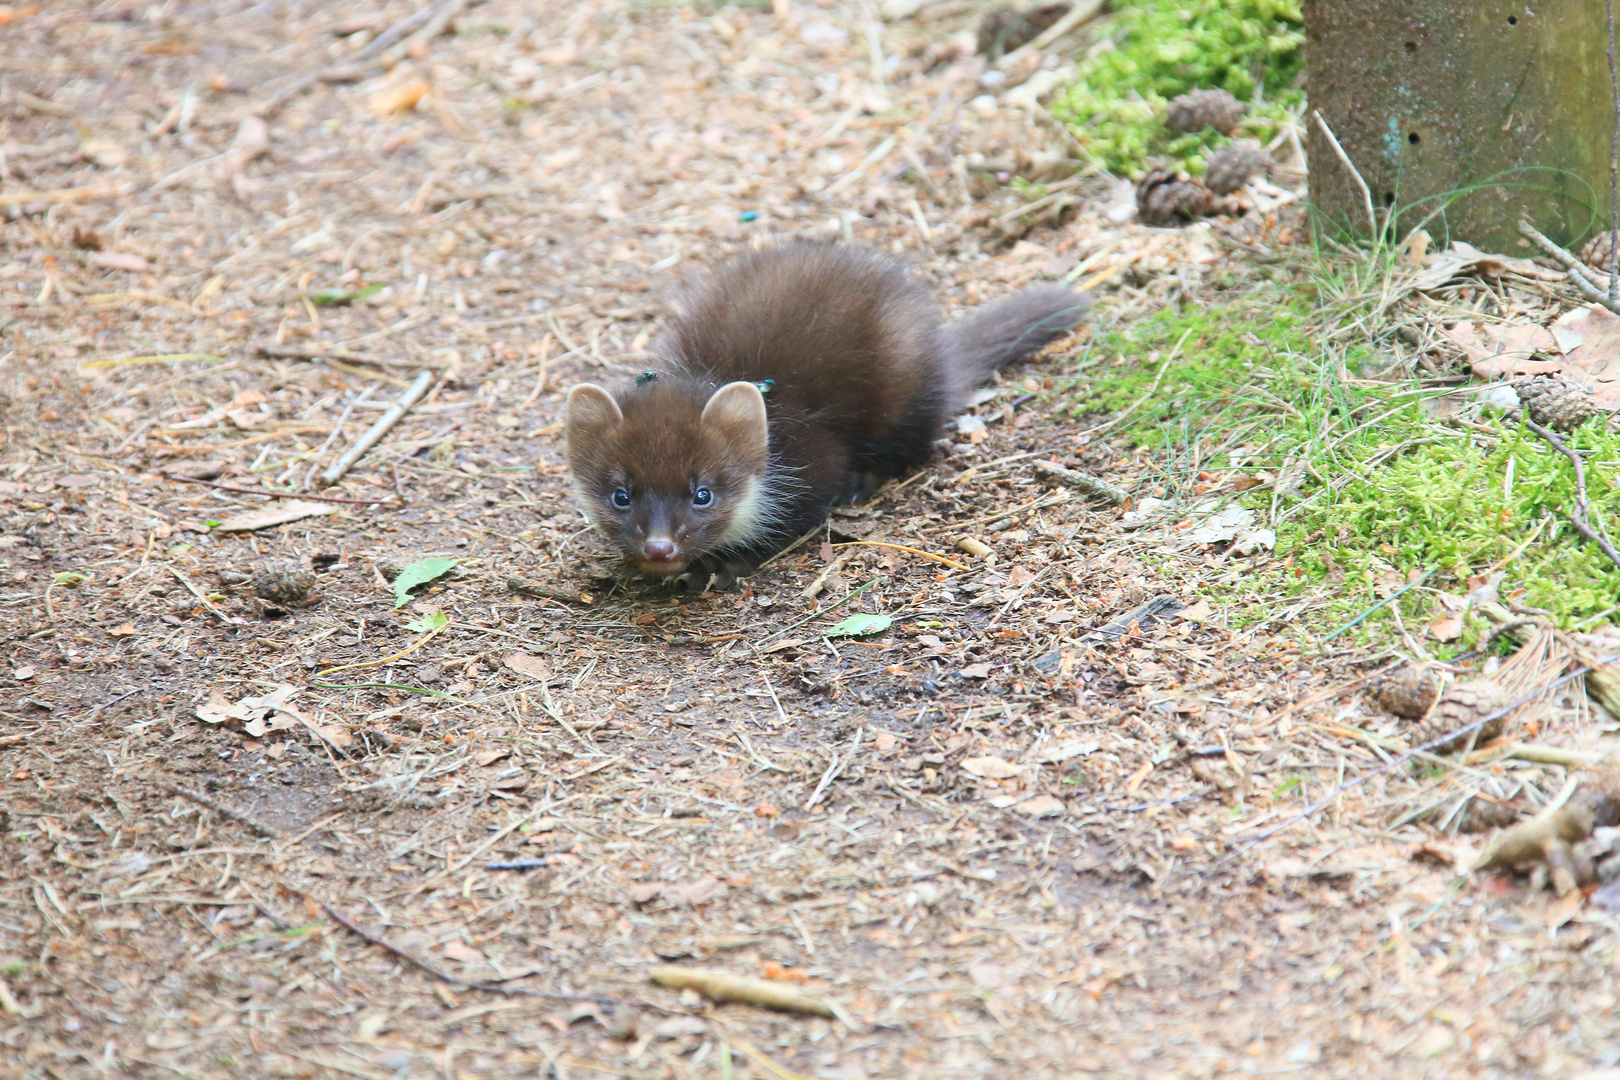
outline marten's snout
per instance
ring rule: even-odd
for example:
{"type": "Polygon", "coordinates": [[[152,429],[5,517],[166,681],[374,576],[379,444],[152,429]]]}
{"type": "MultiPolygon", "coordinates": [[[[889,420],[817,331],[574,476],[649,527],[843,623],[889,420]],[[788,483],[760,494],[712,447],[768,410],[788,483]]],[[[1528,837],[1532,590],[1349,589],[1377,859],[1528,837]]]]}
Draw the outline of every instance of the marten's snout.
{"type": "Polygon", "coordinates": [[[642,544],[642,553],[645,560],[652,563],[661,563],[670,561],[675,557],[677,550],[676,544],[670,539],[658,537],[650,537],[642,544]]]}

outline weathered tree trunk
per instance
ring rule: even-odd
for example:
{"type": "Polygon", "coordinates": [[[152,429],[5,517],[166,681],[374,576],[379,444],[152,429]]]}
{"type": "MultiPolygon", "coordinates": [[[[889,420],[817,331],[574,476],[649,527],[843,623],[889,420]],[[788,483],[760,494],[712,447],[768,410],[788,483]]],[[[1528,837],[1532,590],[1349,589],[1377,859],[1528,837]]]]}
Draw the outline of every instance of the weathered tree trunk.
{"type": "MultiPolygon", "coordinates": [[[[1513,229],[1524,213],[1543,231],[1566,244],[1609,224],[1609,164],[1613,123],[1604,0],[1450,0],[1304,0],[1310,109],[1319,109],[1370,188],[1374,204],[1404,208],[1398,225],[1408,229],[1435,208],[1447,207],[1427,228],[1437,241],[1462,239],[1489,250],[1509,251],[1525,243],[1513,229]]],[[[1324,227],[1367,234],[1368,222],[1360,189],[1312,118],[1309,125],[1310,196],[1324,227]]]]}

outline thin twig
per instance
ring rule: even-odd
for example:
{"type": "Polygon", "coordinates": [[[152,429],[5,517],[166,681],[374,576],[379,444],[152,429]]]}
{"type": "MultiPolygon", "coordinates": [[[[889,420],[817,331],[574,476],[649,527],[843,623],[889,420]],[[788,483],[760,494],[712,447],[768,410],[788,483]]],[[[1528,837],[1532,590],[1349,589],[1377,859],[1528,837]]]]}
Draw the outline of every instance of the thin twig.
{"type": "Polygon", "coordinates": [[[354,443],[342,456],[322,473],[320,478],[323,486],[330,486],[342,478],[353,465],[397,424],[407,411],[425,396],[435,380],[434,372],[425,369],[359,440],[354,443]]]}
{"type": "Polygon", "coordinates": [[[888,580],[886,576],[881,576],[858,587],[839,600],[761,639],[755,646],[762,645],[824,615],[851,600],[875,585],[888,580]]]}
{"type": "Polygon", "coordinates": [[[804,808],[806,812],[813,810],[828,787],[853,758],[860,745],[863,729],[858,728],[849,752],[841,758],[836,752],[804,808]]]}
{"type": "Polygon", "coordinates": [[[407,962],[442,981],[469,988],[509,996],[533,997],[555,1000],[593,1003],[617,1007],[630,1007],[633,1003],[624,1000],[598,995],[573,995],[467,980],[441,970],[414,954],[362,928],[338,912],[331,906],[323,903],[321,907],[330,918],[355,935],[407,962]]]}
{"type": "Polygon", "coordinates": [[[228,804],[222,803],[200,793],[171,784],[166,787],[170,795],[186,799],[246,826],[256,833],[271,839],[282,840],[286,835],[279,830],[228,804]]]}
{"type": "Polygon", "coordinates": [[[279,499],[291,499],[350,505],[396,505],[400,500],[390,499],[355,499],[288,492],[283,492],[249,489],[195,478],[185,477],[170,473],[163,473],[166,478],[183,483],[196,484],[230,492],[279,499]]]}
{"type": "Polygon", "coordinates": [[[1615,24],[1612,0],[1605,0],[1607,30],[1607,59],[1611,80],[1611,100],[1613,112],[1613,126],[1611,140],[1611,221],[1609,258],[1610,262],[1606,305],[1613,309],[1620,303],[1620,74],[1617,74],[1615,24]]]}
{"type": "Polygon", "coordinates": [[[1371,192],[1364,179],[1328,125],[1319,109],[1314,109],[1313,114],[1322,131],[1342,163],[1350,173],[1359,188],[1364,200],[1364,206],[1375,243],[1378,239],[1380,231],[1374,208],[1371,192]]]}
{"type": "Polygon", "coordinates": [[[1252,839],[1223,858],[1223,863],[1235,858],[1296,823],[1318,813],[1346,792],[1427,752],[1481,729],[1484,725],[1507,715],[1514,710],[1554,688],[1572,681],[1591,671],[1620,659],[1620,654],[1615,654],[1590,665],[1583,665],[1576,670],[1528,693],[1504,707],[1478,720],[1404,752],[1381,765],[1342,783],[1321,799],[1252,839]]]}
{"type": "Polygon", "coordinates": [[[861,546],[876,546],[913,554],[928,560],[960,570],[969,569],[965,565],[945,557],[915,548],[886,542],[874,541],[848,541],[833,544],[832,547],[861,546]]]}
{"type": "Polygon", "coordinates": [[[1417,587],[1438,571],[1439,566],[1429,568],[1422,576],[1411,582],[1390,596],[1369,608],[1348,623],[1321,640],[1319,644],[1323,645],[1349,630],[1380,609],[1398,599],[1406,593],[1417,587]]]}
{"type": "Polygon", "coordinates": [[[993,65],[998,70],[1006,71],[1021,63],[1025,58],[1045,49],[1051,44],[1072,30],[1090,21],[1103,11],[1106,5],[1098,0],[1089,0],[1075,4],[1065,15],[1028,43],[998,58],[993,65]]]}
{"type": "Polygon", "coordinates": [[[1087,440],[1095,440],[1102,433],[1115,427],[1156,394],[1171,362],[1175,359],[1185,342],[1192,332],[1190,327],[1166,355],[1152,384],[1146,393],[1124,410],[1102,424],[1078,433],[1072,437],[1074,441],[1087,440]]]}
{"type": "Polygon", "coordinates": [[[1130,495],[1124,489],[1095,476],[1066,468],[1054,462],[1041,460],[1033,463],[1033,468],[1037,475],[1077,489],[1087,494],[1102,498],[1116,505],[1122,505],[1130,495]]]}
{"type": "Polygon", "coordinates": [[[1584,297],[1591,302],[1599,304],[1620,315],[1620,303],[1610,299],[1594,280],[1600,276],[1579,258],[1538,231],[1527,220],[1520,220],[1517,231],[1534,243],[1548,256],[1565,266],[1567,275],[1584,297]]]}
{"type": "Polygon", "coordinates": [[[1593,529],[1590,522],[1583,463],[1577,453],[1572,450],[1553,432],[1532,420],[1526,415],[1521,418],[1526,427],[1546,441],[1571,462],[1575,477],[1577,507],[1569,516],[1577,531],[1597,545],[1620,568],[1620,554],[1609,541],[1593,529]]]}

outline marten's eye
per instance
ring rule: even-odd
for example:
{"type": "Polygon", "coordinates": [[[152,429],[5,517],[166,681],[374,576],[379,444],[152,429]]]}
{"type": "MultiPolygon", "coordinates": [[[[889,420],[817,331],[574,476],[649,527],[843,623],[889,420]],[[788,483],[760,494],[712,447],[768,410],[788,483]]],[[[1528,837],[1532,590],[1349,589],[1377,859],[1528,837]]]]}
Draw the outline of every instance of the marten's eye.
{"type": "Polygon", "coordinates": [[[631,504],[631,498],[628,489],[621,487],[613,489],[610,498],[613,506],[621,509],[628,508],[631,504]]]}
{"type": "Polygon", "coordinates": [[[709,505],[713,500],[713,495],[710,489],[704,487],[700,487],[694,491],[692,498],[693,505],[701,507],[709,505]]]}

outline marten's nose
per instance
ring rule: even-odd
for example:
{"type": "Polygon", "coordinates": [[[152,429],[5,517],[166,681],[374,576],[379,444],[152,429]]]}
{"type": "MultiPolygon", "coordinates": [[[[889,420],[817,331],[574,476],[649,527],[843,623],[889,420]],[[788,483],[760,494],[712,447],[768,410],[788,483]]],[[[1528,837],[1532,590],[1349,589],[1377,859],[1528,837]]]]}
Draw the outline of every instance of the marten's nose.
{"type": "Polygon", "coordinates": [[[672,540],[664,538],[648,538],[643,545],[643,555],[649,562],[666,562],[672,560],[675,556],[677,549],[675,544],[672,540]]]}

